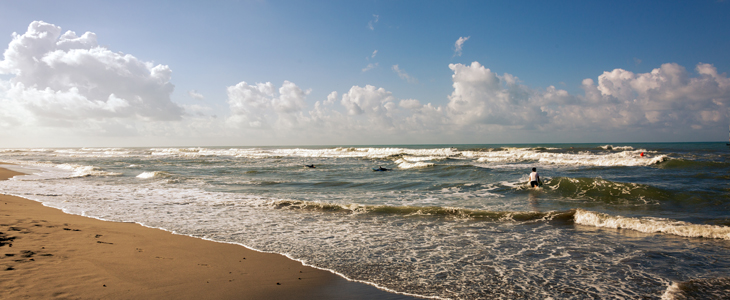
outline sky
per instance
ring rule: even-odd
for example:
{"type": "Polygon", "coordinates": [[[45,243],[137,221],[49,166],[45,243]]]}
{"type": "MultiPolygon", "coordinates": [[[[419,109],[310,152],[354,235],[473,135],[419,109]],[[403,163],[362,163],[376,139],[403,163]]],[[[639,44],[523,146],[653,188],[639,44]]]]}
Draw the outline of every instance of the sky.
{"type": "Polygon", "coordinates": [[[0,0],[0,148],[37,147],[271,146],[318,145],[694,142],[727,140],[730,123],[730,1],[705,0],[689,1],[160,1],[71,1],[0,0]]]}

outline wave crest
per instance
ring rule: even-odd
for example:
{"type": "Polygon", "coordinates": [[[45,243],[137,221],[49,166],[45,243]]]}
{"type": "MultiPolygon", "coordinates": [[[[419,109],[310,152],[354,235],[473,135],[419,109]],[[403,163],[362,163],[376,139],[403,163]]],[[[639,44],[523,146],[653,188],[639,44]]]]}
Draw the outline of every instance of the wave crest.
{"type": "Polygon", "coordinates": [[[408,206],[371,205],[326,203],[313,201],[293,200],[276,200],[269,203],[269,206],[278,209],[297,209],[328,212],[338,212],[354,214],[372,213],[375,214],[393,214],[411,216],[429,216],[446,217],[458,219],[470,219],[492,221],[515,221],[519,222],[541,220],[569,220],[573,218],[574,210],[562,211],[540,212],[530,211],[488,211],[484,210],[447,207],[430,206],[426,207],[408,206]]]}
{"type": "Polygon", "coordinates": [[[167,178],[171,176],[171,174],[167,172],[161,171],[153,171],[151,172],[144,172],[136,176],[136,178],[144,179],[157,178],[167,178]]]}
{"type": "Polygon", "coordinates": [[[421,168],[434,166],[435,164],[434,163],[424,162],[422,161],[410,162],[404,159],[399,159],[394,162],[399,165],[398,166],[399,168],[404,169],[421,168]]]}
{"type": "Polygon", "coordinates": [[[730,227],[723,226],[694,224],[675,220],[655,218],[634,218],[618,216],[613,216],[607,214],[577,209],[574,216],[575,223],[579,224],[605,228],[628,229],[646,233],[659,233],[670,234],[685,237],[697,237],[730,240],[730,227]]]}
{"type": "Polygon", "coordinates": [[[91,166],[70,164],[62,164],[54,166],[61,169],[73,172],[69,177],[76,177],[99,176],[116,176],[123,174],[119,173],[105,171],[100,168],[95,166],[91,166]]]}

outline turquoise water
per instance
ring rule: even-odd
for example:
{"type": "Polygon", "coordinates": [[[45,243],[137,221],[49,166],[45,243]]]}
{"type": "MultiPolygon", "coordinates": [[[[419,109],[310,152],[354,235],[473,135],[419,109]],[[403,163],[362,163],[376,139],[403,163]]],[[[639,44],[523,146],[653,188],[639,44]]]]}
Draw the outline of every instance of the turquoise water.
{"type": "Polygon", "coordinates": [[[280,253],[320,268],[331,270],[349,279],[366,282],[391,291],[434,298],[479,299],[488,297],[537,299],[634,298],[661,299],[724,299],[730,287],[730,148],[723,143],[678,143],[670,144],[442,145],[310,147],[275,147],[10,149],[0,150],[0,161],[15,163],[31,174],[0,183],[0,192],[30,198],[72,213],[116,221],[132,221],[182,234],[244,245],[258,250],[280,253]],[[531,167],[536,167],[545,184],[538,190],[526,186],[531,167]],[[381,166],[391,170],[383,172],[371,171],[381,166]]]}

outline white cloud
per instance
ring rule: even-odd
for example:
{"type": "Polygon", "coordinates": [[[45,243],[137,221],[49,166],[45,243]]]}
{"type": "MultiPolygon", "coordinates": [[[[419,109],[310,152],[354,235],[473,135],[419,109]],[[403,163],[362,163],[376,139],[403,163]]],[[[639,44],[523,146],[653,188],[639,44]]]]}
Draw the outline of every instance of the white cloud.
{"type": "Polygon", "coordinates": [[[471,37],[469,36],[465,37],[461,37],[455,42],[454,49],[454,56],[461,56],[462,54],[462,52],[463,44],[471,37]]]}
{"type": "Polygon", "coordinates": [[[61,34],[60,27],[40,21],[33,21],[24,34],[13,33],[13,38],[4,53],[4,58],[0,63],[0,74],[12,75],[3,85],[3,102],[14,111],[5,110],[6,114],[27,116],[21,120],[25,125],[80,126],[90,120],[96,122],[112,119],[149,120],[180,120],[184,110],[169,99],[174,87],[170,82],[171,70],[167,66],[141,61],[129,54],[116,53],[97,45],[96,35],[88,31],[79,37],[72,30],[61,34]]]}
{"type": "Polygon", "coordinates": [[[338,92],[334,91],[327,96],[327,100],[323,103],[329,105],[333,104],[337,101],[338,97],[338,92]]]}
{"type": "Polygon", "coordinates": [[[540,108],[530,99],[538,97],[538,93],[520,84],[517,78],[509,74],[498,75],[474,61],[471,65],[455,64],[450,64],[449,68],[454,72],[452,76],[454,90],[449,97],[448,110],[451,121],[458,125],[482,124],[503,125],[529,126],[543,118],[540,108]]]}
{"type": "Polygon", "coordinates": [[[379,15],[377,15],[373,14],[373,20],[369,21],[368,24],[367,28],[371,29],[369,30],[373,30],[375,29],[374,27],[375,23],[377,23],[379,19],[379,15]]]}
{"type": "Polygon", "coordinates": [[[377,67],[378,65],[378,63],[372,64],[374,63],[369,63],[366,67],[362,69],[362,71],[363,73],[373,69],[377,67]]]}
{"type": "Polygon", "coordinates": [[[245,82],[241,82],[236,85],[227,88],[229,105],[232,115],[228,121],[236,126],[241,125],[252,128],[269,128],[273,127],[278,128],[288,125],[297,125],[301,119],[301,112],[305,105],[305,98],[310,92],[309,90],[305,91],[300,88],[291,82],[285,81],[282,87],[277,90],[275,86],[269,82],[250,85],[245,82]]]}
{"type": "Polygon", "coordinates": [[[193,98],[199,100],[203,100],[206,98],[201,94],[199,93],[195,90],[190,90],[189,92],[188,90],[188,95],[193,98]]]}
{"type": "Polygon", "coordinates": [[[367,84],[365,87],[353,86],[350,91],[342,96],[341,104],[347,109],[348,114],[352,115],[371,114],[380,114],[386,111],[384,104],[395,100],[391,93],[382,88],[377,88],[367,84]]]}
{"type": "Polygon", "coordinates": [[[418,109],[424,106],[418,100],[414,99],[404,99],[399,102],[399,106],[408,109],[418,109]]]}
{"type": "Polygon", "coordinates": [[[304,91],[293,83],[285,81],[283,85],[279,90],[279,97],[272,99],[272,105],[275,111],[282,113],[289,113],[301,111],[305,106],[304,99],[310,91],[304,91]]]}
{"type": "Polygon", "coordinates": [[[400,78],[405,80],[410,83],[418,83],[418,79],[414,78],[405,72],[404,70],[400,69],[398,65],[397,64],[392,66],[392,69],[400,78]]]}
{"type": "MultiPolygon", "coordinates": [[[[243,82],[227,87],[229,111],[220,112],[202,105],[178,105],[170,100],[173,89],[170,67],[140,60],[131,55],[113,52],[97,45],[97,36],[90,32],[80,35],[43,22],[33,22],[24,34],[14,34],[0,63],[0,73],[4,75],[0,81],[0,142],[33,137],[38,140],[58,140],[75,135],[76,140],[126,137],[115,142],[123,145],[129,136],[143,137],[156,144],[159,139],[151,137],[174,137],[182,141],[217,137],[221,140],[244,139],[250,144],[292,142],[309,143],[308,137],[318,137],[318,143],[398,143],[409,137],[411,142],[488,142],[490,137],[519,137],[542,134],[560,142],[576,133],[585,133],[597,139],[608,136],[652,137],[661,134],[671,137],[678,132],[692,138],[710,130],[726,132],[730,102],[730,79],[710,64],[699,63],[690,71],[675,63],[666,63],[648,73],[636,73],[622,69],[610,70],[581,82],[582,93],[574,94],[554,86],[530,88],[516,76],[506,73],[498,74],[476,62],[469,64],[451,64],[453,90],[449,95],[432,99],[399,99],[383,87],[354,85],[345,91],[334,91],[313,104],[306,102],[310,91],[286,80],[278,87],[269,82],[252,84],[243,82]]],[[[401,78],[411,83],[419,82],[396,64],[391,69],[401,78]]],[[[454,46],[459,54],[467,37],[461,37],[454,46]]],[[[204,96],[193,89],[186,93],[195,100],[204,96]]],[[[374,62],[362,72],[378,66],[374,62]]],[[[377,49],[369,57],[376,57],[377,49]]]]}
{"type": "MultiPolygon", "coordinates": [[[[378,67],[379,63],[375,62],[377,63],[370,63],[364,68],[362,70],[363,73],[378,67]]],[[[374,50],[372,54],[368,57],[366,57],[366,60],[370,61],[370,58],[374,58],[376,55],[378,51],[379,50],[374,50]]]]}
{"type": "MultiPolygon", "coordinates": [[[[668,63],[647,73],[636,74],[622,69],[616,69],[598,76],[598,86],[590,78],[583,81],[585,95],[581,99],[586,105],[580,107],[580,113],[591,116],[591,120],[585,120],[583,125],[589,124],[593,125],[602,124],[607,127],[614,128],[640,127],[644,130],[660,129],[671,130],[682,128],[700,128],[712,125],[717,126],[727,112],[730,101],[730,81],[725,74],[718,74],[716,68],[709,64],[698,64],[695,69],[699,76],[691,77],[684,67],[674,63],[668,63]]],[[[574,112],[579,108],[571,107],[565,110],[574,112]]]]}
{"type": "MultiPolygon", "coordinates": [[[[448,65],[452,71],[453,90],[444,105],[424,104],[416,99],[397,99],[390,91],[370,85],[352,87],[344,93],[331,92],[324,101],[318,101],[307,111],[303,102],[288,102],[287,109],[275,109],[274,105],[284,92],[268,83],[255,85],[239,84],[235,89],[242,96],[238,96],[229,89],[229,96],[234,117],[245,121],[243,127],[277,128],[276,134],[290,138],[318,136],[319,141],[373,143],[409,138],[469,142],[473,136],[498,136],[504,138],[524,137],[527,132],[557,132],[588,133],[599,138],[612,133],[646,131],[648,136],[659,131],[663,132],[696,131],[725,125],[727,106],[730,102],[730,82],[724,74],[719,74],[712,65],[698,64],[695,78],[677,64],[666,64],[650,73],[636,74],[619,69],[604,73],[596,79],[583,79],[584,94],[574,95],[553,86],[542,89],[532,89],[523,84],[518,77],[507,73],[497,74],[477,62],[468,65],[458,64],[448,65]],[[276,121],[274,126],[269,124],[283,117],[288,122],[276,121]]],[[[292,93],[294,99],[303,99],[307,92],[292,93]]],[[[293,91],[302,91],[295,84],[289,83],[293,91]]]]}
{"type": "Polygon", "coordinates": [[[207,117],[209,113],[210,113],[214,110],[213,109],[207,106],[197,105],[198,104],[195,104],[191,105],[182,105],[184,108],[187,114],[197,117],[207,117]]]}
{"type": "Polygon", "coordinates": [[[708,64],[698,64],[695,72],[699,75],[694,77],[682,67],[676,64],[666,64],[648,73],[635,74],[626,70],[616,69],[598,76],[598,85],[591,79],[585,79],[583,83],[584,95],[574,95],[551,86],[543,90],[527,88],[517,78],[509,74],[498,75],[474,61],[471,65],[452,64],[454,91],[450,94],[447,112],[451,123],[462,127],[479,124],[505,126],[515,129],[539,129],[557,132],[568,130],[603,132],[630,132],[639,128],[645,132],[681,132],[693,128],[722,127],[730,102],[730,81],[725,74],[719,74],[713,66],[708,64]]]}

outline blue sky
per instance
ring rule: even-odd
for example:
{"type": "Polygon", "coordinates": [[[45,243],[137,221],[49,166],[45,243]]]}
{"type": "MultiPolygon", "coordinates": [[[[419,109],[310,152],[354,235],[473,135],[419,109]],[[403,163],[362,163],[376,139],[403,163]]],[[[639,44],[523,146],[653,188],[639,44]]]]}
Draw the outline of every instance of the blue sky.
{"type": "Polygon", "coordinates": [[[0,139],[0,147],[53,146],[166,146],[449,143],[491,143],[705,141],[724,140],[727,134],[730,93],[727,76],[730,66],[730,1],[557,1],[217,1],[213,3],[174,1],[0,1],[0,44],[7,50],[0,66],[0,139]],[[37,31],[74,32],[77,46],[60,46],[64,37],[56,37],[57,47],[32,50],[31,26],[37,31]],[[102,65],[131,54],[123,67],[102,65]],[[22,57],[41,63],[18,64],[22,57]],[[135,73],[141,65],[148,65],[146,73],[135,73]],[[151,71],[156,66],[165,66],[165,73],[151,71]],[[95,35],[83,44],[86,31],[95,35]],[[108,52],[91,51],[99,46],[108,52]]]}

